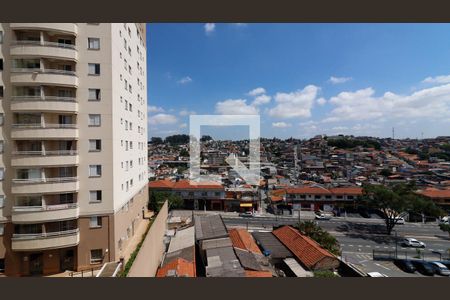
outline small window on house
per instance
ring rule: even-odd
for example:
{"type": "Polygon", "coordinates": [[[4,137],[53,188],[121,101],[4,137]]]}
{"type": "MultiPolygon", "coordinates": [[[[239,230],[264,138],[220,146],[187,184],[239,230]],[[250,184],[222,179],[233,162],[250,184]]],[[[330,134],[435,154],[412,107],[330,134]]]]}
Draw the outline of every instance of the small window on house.
{"type": "Polygon", "coordinates": [[[102,166],[100,165],[90,165],[89,168],[89,177],[100,177],[102,173],[102,166]]]}
{"type": "Polygon", "coordinates": [[[3,98],[4,92],[4,87],[2,86],[0,86],[0,98],[3,98]]]}
{"type": "Polygon", "coordinates": [[[89,63],[88,65],[88,69],[89,75],[100,75],[100,64],[96,63],[89,63]]]}
{"type": "Polygon", "coordinates": [[[90,218],[90,228],[98,228],[102,227],[102,217],[98,216],[95,216],[90,218]]]}
{"type": "Polygon", "coordinates": [[[3,59],[0,59],[0,71],[4,70],[3,69],[3,59]]]}
{"type": "Polygon", "coordinates": [[[4,168],[0,168],[0,180],[1,182],[4,178],[4,168]]]}
{"type": "Polygon", "coordinates": [[[96,50],[100,49],[100,39],[98,38],[88,38],[88,49],[92,50],[96,50]]]}
{"type": "Polygon", "coordinates": [[[92,264],[101,263],[103,260],[103,250],[101,249],[92,249],[90,255],[91,253],[90,262],[92,264]]]}
{"type": "Polygon", "coordinates": [[[101,99],[101,94],[100,89],[89,89],[89,96],[88,100],[91,101],[97,101],[101,99]]]}
{"type": "Polygon", "coordinates": [[[1,223],[0,224],[0,236],[4,235],[4,230],[5,224],[1,223]]]}
{"type": "Polygon", "coordinates": [[[99,114],[89,114],[89,124],[87,125],[92,126],[100,126],[101,124],[101,115],[99,114]]]}
{"type": "Polygon", "coordinates": [[[89,151],[92,152],[96,152],[101,151],[101,140],[99,139],[90,139],[89,142],[89,151]]]}

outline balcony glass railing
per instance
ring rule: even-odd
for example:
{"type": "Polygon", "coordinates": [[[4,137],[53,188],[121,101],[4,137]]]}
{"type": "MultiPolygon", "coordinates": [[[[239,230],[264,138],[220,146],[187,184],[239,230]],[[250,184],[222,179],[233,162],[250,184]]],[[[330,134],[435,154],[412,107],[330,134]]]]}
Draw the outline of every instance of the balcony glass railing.
{"type": "Polygon", "coordinates": [[[47,150],[43,151],[13,151],[12,153],[13,155],[22,156],[64,156],[68,155],[68,156],[72,155],[76,155],[78,154],[78,150],[47,150]]]}
{"type": "Polygon", "coordinates": [[[31,129],[35,128],[46,129],[53,129],[68,128],[75,129],[77,128],[77,124],[48,124],[34,123],[20,124],[15,123],[17,124],[12,124],[13,129],[14,128],[31,129]]]}
{"type": "Polygon", "coordinates": [[[60,101],[75,102],[77,101],[76,97],[59,96],[47,95],[49,96],[21,95],[16,95],[11,97],[11,100],[18,101],[60,101]]]}
{"type": "Polygon", "coordinates": [[[13,206],[13,208],[12,208],[14,212],[25,212],[46,211],[50,211],[68,209],[78,208],[78,203],[64,203],[62,204],[43,205],[39,206],[26,206],[28,205],[20,206],[13,206]]]}
{"type": "Polygon", "coordinates": [[[47,183],[58,183],[71,182],[78,181],[78,177],[54,177],[50,178],[37,178],[21,179],[15,178],[17,179],[12,179],[12,182],[16,184],[28,184],[47,183]]]}
{"type": "Polygon", "coordinates": [[[30,68],[19,68],[15,67],[17,68],[11,68],[11,72],[14,73],[31,73],[50,74],[54,74],[63,75],[76,76],[76,72],[74,71],[67,70],[53,69],[30,68]]]}
{"type": "Polygon", "coordinates": [[[55,47],[76,50],[76,46],[72,44],[61,43],[46,41],[39,41],[21,40],[17,40],[12,42],[13,47],[14,46],[36,46],[55,47]]]}
{"type": "Polygon", "coordinates": [[[73,235],[79,233],[79,228],[73,228],[75,229],[70,229],[68,230],[51,232],[39,233],[22,233],[18,234],[14,233],[12,237],[14,239],[42,239],[67,235],[73,235]]]}

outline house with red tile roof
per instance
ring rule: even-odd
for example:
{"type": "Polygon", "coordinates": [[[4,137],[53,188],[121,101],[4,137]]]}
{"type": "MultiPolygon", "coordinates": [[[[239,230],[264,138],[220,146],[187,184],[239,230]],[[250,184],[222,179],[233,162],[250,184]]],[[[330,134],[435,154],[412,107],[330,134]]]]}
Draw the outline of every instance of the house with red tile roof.
{"type": "Polygon", "coordinates": [[[431,187],[427,187],[427,188],[420,190],[419,189],[416,193],[425,197],[435,202],[435,204],[440,206],[444,208],[450,209],[450,188],[443,189],[439,189],[431,187]]]}
{"type": "Polygon", "coordinates": [[[336,256],[335,256],[323,248],[316,242],[310,238],[302,234],[297,230],[290,226],[284,226],[273,231],[273,233],[280,241],[280,242],[290,250],[301,264],[310,270],[332,270],[338,268],[340,263],[336,256]]]}
{"type": "Polygon", "coordinates": [[[228,233],[233,245],[233,247],[249,251],[250,252],[257,254],[262,255],[262,253],[252,236],[246,229],[240,228],[236,228],[238,229],[231,229],[228,233]]]}
{"type": "Polygon", "coordinates": [[[195,262],[191,262],[186,260],[182,258],[177,258],[173,260],[166,264],[162,267],[158,269],[156,277],[196,277],[196,269],[195,262]]]}

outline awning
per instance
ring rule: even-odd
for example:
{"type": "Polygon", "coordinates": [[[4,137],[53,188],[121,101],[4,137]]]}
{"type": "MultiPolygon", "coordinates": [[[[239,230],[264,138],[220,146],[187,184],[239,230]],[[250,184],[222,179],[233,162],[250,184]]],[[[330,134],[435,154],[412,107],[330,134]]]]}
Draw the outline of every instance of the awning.
{"type": "Polygon", "coordinates": [[[240,203],[240,207],[253,207],[253,204],[251,203],[240,203]]]}

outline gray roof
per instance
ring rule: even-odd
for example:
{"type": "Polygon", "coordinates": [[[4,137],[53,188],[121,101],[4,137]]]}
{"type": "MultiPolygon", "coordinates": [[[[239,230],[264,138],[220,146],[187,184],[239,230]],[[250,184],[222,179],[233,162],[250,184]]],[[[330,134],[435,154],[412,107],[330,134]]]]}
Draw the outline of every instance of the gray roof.
{"type": "Polygon", "coordinates": [[[220,215],[202,215],[194,214],[195,230],[195,237],[197,241],[225,237],[229,236],[228,235],[226,228],[220,215]]]}
{"type": "Polygon", "coordinates": [[[169,253],[180,250],[184,248],[191,247],[195,245],[195,237],[194,239],[195,230],[194,225],[190,227],[182,230],[177,230],[175,236],[172,237],[170,241],[169,248],[167,252],[169,253]]]}
{"type": "Polygon", "coordinates": [[[256,241],[258,245],[264,249],[264,250],[269,251],[272,258],[283,258],[293,257],[293,254],[270,232],[253,232],[252,234],[256,241]]]}
{"type": "Polygon", "coordinates": [[[233,247],[223,247],[221,248],[210,249],[206,251],[207,260],[206,273],[206,277],[245,277],[245,271],[242,267],[234,252],[233,247]]]}
{"type": "Polygon", "coordinates": [[[263,270],[261,266],[253,253],[248,251],[237,248],[234,248],[236,254],[242,266],[246,269],[252,270],[259,271],[263,270]]]}
{"type": "Polygon", "coordinates": [[[207,250],[216,248],[231,247],[232,245],[231,239],[228,237],[224,237],[226,238],[221,238],[215,239],[205,240],[201,242],[201,249],[203,250],[207,250]]]}
{"type": "Polygon", "coordinates": [[[188,261],[193,262],[195,259],[195,247],[193,246],[191,247],[185,248],[174,252],[168,253],[166,255],[164,259],[164,261],[162,265],[163,266],[175,259],[180,258],[182,258],[188,261]]]}

